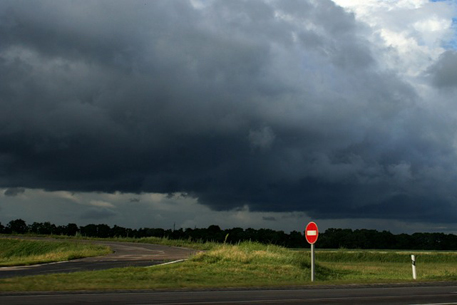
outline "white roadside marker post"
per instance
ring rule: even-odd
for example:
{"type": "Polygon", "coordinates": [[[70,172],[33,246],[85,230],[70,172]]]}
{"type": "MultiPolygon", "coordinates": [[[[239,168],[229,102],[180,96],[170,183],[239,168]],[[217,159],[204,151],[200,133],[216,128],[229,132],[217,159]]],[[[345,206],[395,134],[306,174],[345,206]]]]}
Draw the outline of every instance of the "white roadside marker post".
{"type": "Polygon", "coordinates": [[[415,259],[415,255],[411,255],[412,265],[412,275],[414,280],[416,280],[416,268],[415,259]]]}

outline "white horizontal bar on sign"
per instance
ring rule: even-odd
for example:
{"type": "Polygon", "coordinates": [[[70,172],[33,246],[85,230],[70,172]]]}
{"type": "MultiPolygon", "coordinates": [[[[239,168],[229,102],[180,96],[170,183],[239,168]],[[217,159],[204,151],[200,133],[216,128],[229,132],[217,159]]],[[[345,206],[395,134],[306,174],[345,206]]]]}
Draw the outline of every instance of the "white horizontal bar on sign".
{"type": "Polygon", "coordinates": [[[315,230],[309,230],[311,231],[307,231],[307,235],[310,236],[316,236],[317,235],[317,231],[315,230]]]}

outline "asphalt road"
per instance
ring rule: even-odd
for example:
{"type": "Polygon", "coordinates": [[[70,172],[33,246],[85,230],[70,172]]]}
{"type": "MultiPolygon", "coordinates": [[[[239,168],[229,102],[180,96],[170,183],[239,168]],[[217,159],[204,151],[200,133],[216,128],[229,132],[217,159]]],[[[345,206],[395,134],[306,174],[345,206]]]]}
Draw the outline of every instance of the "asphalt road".
{"type": "Polygon", "coordinates": [[[56,273],[66,273],[80,271],[98,270],[132,266],[148,266],[165,262],[166,261],[174,261],[188,258],[191,254],[195,253],[195,250],[182,248],[148,244],[136,243],[112,242],[96,241],[97,244],[102,244],[110,247],[115,252],[105,256],[80,259],[64,262],[28,266],[6,267],[0,267],[0,278],[56,273]]]}
{"type": "Polygon", "coordinates": [[[19,304],[27,305],[36,304],[109,304],[113,305],[120,304],[135,305],[156,304],[178,305],[216,304],[220,305],[229,304],[362,304],[435,304],[457,304],[457,285],[434,286],[386,287],[336,287],[281,290],[235,290],[213,291],[182,291],[160,292],[124,292],[102,293],[98,292],[90,293],[67,293],[6,295],[0,293],[0,304],[14,305],[19,304]]]}

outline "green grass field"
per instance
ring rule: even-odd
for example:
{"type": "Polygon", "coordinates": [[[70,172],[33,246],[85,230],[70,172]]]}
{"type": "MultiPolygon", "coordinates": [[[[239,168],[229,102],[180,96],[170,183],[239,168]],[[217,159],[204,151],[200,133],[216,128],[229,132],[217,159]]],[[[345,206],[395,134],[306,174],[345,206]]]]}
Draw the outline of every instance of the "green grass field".
{"type": "Polygon", "coordinates": [[[333,284],[412,282],[410,254],[416,254],[418,281],[453,281],[457,279],[457,253],[449,252],[411,252],[351,250],[316,251],[316,282],[310,283],[310,256],[308,251],[297,251],[276,246],[247,242],[236,245],[212,245],[210,250],[197,254],[189,260],[182,263],[144,268],[124,268],[99,271],[46,275],[20,278],[0,279],[0,291],[42,291],[87,290],[138,289],[181,289],[247,287],[270,287],[333,284]]]}
{"type": "Polygon", "coordinates": [[[111,252],[110,248],[105,246],[71,241],[62,241],[58,242],[50,241],[39,241],[5,238],[0,238],[0,267],[8,266],[27,265],[42,263],[61,261],[93,256],[105,255],[111,252]]]}
{"type": "Polygon", "coordinates": [[[386,251],[374,250],[339,250],[335,251],[319,251],[316,258],[321,266],[334,270],[339,270],[337,278],[346,281],[367,281],[371,282],[386,281],[408,281],[412,280],[411,254],[416,256],[417,279],[420,281],[432,281],[437,280],[452,281],[457,279],[457,253],[453,252],[407,251],[394,251],[390,250],[386,251]]]}

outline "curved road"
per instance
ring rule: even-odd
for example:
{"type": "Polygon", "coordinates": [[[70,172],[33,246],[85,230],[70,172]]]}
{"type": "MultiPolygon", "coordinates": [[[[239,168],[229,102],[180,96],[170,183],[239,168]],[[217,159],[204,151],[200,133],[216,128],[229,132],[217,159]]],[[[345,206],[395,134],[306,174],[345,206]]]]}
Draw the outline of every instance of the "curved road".
{"type": "Polygon", "coordinates": [[[120,242],[94,241],[95,243],[109,246],[114,252],[106,256],[94,257],[80,259],[62,262],[27,266],[7,267],[0,267],[0,278],[35,275],[53,273],[64,273],[80,271],[100,270],[105,269],[134,266],[148,266],[158,264],[165,262],[186,259],[198,251],[190,249],[149,244],[120,242]]]}

